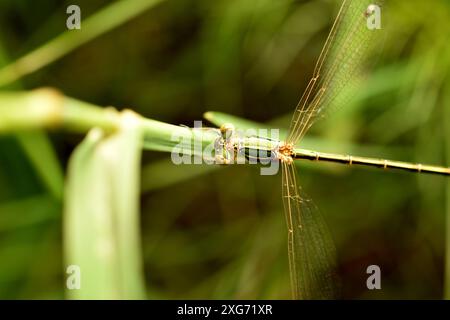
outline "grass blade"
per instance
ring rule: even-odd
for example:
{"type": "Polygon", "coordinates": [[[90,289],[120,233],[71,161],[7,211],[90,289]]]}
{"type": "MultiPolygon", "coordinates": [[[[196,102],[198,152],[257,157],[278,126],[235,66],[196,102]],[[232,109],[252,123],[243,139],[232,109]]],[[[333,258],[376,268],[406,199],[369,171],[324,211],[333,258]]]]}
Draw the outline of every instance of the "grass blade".
{"type": "Polygon", "coordinates": [[[137,15],[161,2],[162,0],[125,0],[115,2],[85,20],[82,24],[82,32],[67,31],[40,47],[20,58],[11,64],[0,70],[0,87],[11,83],[19,79],[23,76],[32,73],[62,57],[80,46],[122,24],[133,18],[137,15]]]}
{"type": "Polygon", "coordinates": [[[64,218],[66,261],[67,265],[78,265],[81,271],[81,289],[68,291],[69,298],[78,299],[137,299],[144,298],[144,284],[141,266],[141,249],[139,241],[139,179],[142,133],[138,119],[128,113],[124,113],[121,130],[110,136],[105,136],[98,128],[91,131],[83,143],[76,149],[70,162],[66,197],[65,220],[64,218]]]}

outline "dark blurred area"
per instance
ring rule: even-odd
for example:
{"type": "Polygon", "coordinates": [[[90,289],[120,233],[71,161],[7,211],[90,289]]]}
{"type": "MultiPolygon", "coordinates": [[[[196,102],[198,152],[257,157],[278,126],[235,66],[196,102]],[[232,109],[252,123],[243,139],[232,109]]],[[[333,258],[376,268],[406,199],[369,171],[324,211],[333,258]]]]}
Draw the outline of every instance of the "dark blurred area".
{"type": "MultiPolygon", "coordinates": [[[[248,0],[179,0],[164,1],[127,22],[77,48],[58,60],[2,89],[32,89],[45,86],[58,88],[66,95],[98,105],[132,109],[146,117],[170,123],[191,126],[207,111],[220,111],[258,122],[268,122],[275,127],[288,128],[290,116],[313,71],[314,65],[339,6],[340,1],[248,0]]],[[[281,299],[290,297],[286,233],[279,176],[263,177],[256,166],[221,167],[194,174],[188,179],[179,175],[168,154],[144,151],[142,164],[141,227],[147,292],[150,299],[191,298],[281,299]]],[[[297,166],[300,184],[325,217],[336,245],[344,299],[439,299],[444,297],[446,261],[450,252],[445,242],[446,216],[450,216],[450,186],[447,178],[316,163],[301,163],[297,166]],[[374,264],[381,267],[382,290],[368,290],[366,267],[374,264]]],[[[371,73],[357,88],[349,105],[338,110],[312,128],[304,142],[311,148],[326,152],[339,152],[448,166],[450,162],[450,84],[449,80],[450,52],[450,3],[444,0],[412,1],[385,1],[383,27],[386,36],[371,73]]],[[[64,280],[61,221],[62,202],[52,186],[61,184],[71,152],[84,137],[61,131],[0,136],[0,298],[64,298],[64,280]],[[43,156],[36,161],[35,152],[43,156]]],[[[66,30],[66,7],[74,1],[21,1],[2,0],[0,4],[0,67],[5,66],[64,32],[83,32],[66,30]]],[[[75,2],[82,9],[82,22],[112,2],[88,0],[75,2]]],[[[188,166],[184,170],[197,170],[188,166]]]]}

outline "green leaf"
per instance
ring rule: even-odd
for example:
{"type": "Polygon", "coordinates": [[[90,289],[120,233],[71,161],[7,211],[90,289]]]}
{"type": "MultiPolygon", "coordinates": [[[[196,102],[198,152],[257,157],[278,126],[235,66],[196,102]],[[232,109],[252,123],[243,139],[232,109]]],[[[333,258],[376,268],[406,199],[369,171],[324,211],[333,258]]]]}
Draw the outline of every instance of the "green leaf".
{"type": "Polygon", "coordinates": [[[147,192],[158,189],[171,186],[194,178],[222,168],[222,166],[216,165],[197,164],[187,165],[176,165],[167,158],[162,160],[156,161],[146,165],[142,171],[142,192],[147,192]]]}
{"type": "Polygon", "coordinates": [[[223,124],[230,123],[234,125],[236,129],[246,130],[251,129],[255,129],[264,128],[264,125],[257,122],[255,122],[221,112],[210,111],[203,114],[204,118],[210,122],[218,127],[222,126],[223,124]]]}
{"type": "Polygon", "coordinates": [[[59,216],[59,205],[55,200],[55,199],[47,194],[38,194],[40,195],[35,195],[25,198],[20,198],[16,200],[0,204],[0,232],[15,231],[19,228],[31,226],[46,222],[52,220],[56,220],[59,216]]]}
{"type": "Polygon", "coordinates": [[[100,129],[93,129],[75,151],[70,161],[66,194],[66,205],[64,215],[66,266],[75,265],[80,267],[81,275],[81,288],[77,290],[68,290],[68,296],[73,299],[140,299],[145,297],[139,230],[139,185],[140,155],[142,147],[142,131],[137,118],[129,113],[124,113],[121,130],[107,137],[100,129]]]}
{"type": "Polygon", "coordinates": [[[61,200],[62,196],[64,181],[63,171],[55,151],[45,132],[38,130],[31,132],[21,132],[17,133],[16,138],[17,138],[33,166],[49,193],[55,197],[55,199],[61,200]]]}

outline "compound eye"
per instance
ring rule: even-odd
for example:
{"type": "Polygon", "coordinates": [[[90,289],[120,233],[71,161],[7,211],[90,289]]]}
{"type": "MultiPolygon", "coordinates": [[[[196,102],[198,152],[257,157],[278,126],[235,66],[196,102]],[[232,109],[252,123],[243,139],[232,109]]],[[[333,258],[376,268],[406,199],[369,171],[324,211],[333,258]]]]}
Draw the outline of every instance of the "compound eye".
{"type": "Polygon", "coordinates": [[[220,127],[220,131],[222,135],[223,136],[227,138],[232,137],[230,136],[234,133],[235,129],[234,125],[230,123],[225,123],[220,127]]]}

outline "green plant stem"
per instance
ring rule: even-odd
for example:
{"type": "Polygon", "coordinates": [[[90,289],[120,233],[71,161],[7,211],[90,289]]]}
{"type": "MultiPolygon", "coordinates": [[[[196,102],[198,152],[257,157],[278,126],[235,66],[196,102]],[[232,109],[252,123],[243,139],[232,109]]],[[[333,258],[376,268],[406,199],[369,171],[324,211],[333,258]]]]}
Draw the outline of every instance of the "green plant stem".
{"type": "Polygon", "coordinates": [[[11,83],[30,73],[34,72],[58,59],[91,40],[130,20],[139,14],[164,0],[121,0],[113,3],[97,13],[82,21],[82,30],[69,30],[58,36],[42,46],[20,58],[0,70],[0,87],[11,83]]]}
{"type": "MultiPolygon", "coordinates": [[[[112,107],[105,108],[64,96],[59,91],[49,88],[43,88],[28,92],[0,92],[0,134],[33,130],[38,129],[60,129],[78,133],[86,133],[91,129],[95,127],[101,128],[105,133],[113,133],[120,128],[121,113],[112,107]]],[[[203,147],[213,144],[217,138],[217,133],[212,130],[195,130],[190,128],[173,125],[142,117],[139,117],[144,139],[144,149],[171,152],[176,145],[185,148],[191,148],[193,142],[198,143],[203,147]]],[[[197,151],[193,149],[191,154],[197,155],[197,151]]],[[[188,149],[182,149],[187,153],[188,149]]]]}
{"type": "MultiPolygon", "coordinates": [[[[55,199],[62,200],[63,187],[64,183],[64,176],[62,167],[59,162],[58,158],[54,149],[46,132],[39,130],[35,130],[32,132],[22,132],[15,135],[18,144],[24,152],[30,163],[46,188],[48,192],[53,195],[55,199]]],[[[0,40],[0,65],[2,66],[6,65],[9,60],[2,42],[0,40]]],[[[17,81],[10,87],[18,90],[22,87],[19,81],[17,81]]]]}

